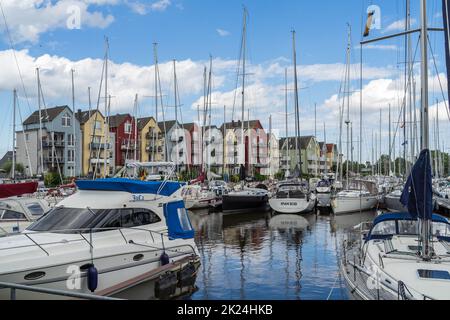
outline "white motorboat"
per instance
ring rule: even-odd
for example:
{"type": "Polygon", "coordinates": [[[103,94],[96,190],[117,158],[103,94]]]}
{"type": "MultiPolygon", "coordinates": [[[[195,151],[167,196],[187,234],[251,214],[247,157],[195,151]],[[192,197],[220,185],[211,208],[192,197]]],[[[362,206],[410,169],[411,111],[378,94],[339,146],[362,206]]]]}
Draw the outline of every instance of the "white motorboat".
{"type": "Polygon", "coordinates": [[[205,209],[211,207],[216,207],[217,198],[215,193],[199,185],[189,185],[182,188],[181,192],[185,205],[186,209],[192,210],[201,209],[205,209]]]}
{"type": "Polygon", "coordinates": [[[45,200],[29,197],[13,197],[0,200],[0,236],[21,232],[50,209],[49,203],[45,200]]]}
{"type": "Polygon", "coordinates": [[[308,188],[301,183],[296,181],[288,181],[280,183],[277,187],[277,190],[275,195],[269,200],[269,205],[275,212],[287,214],[294,214],[311,212],[314,208],[316,204],[316,196],[312,193],[309,192],[308,188]]]}
{"type": "Polygon", "coordinates": [[[323,179],[317,183],[315,190],[316,198],[317,196],[317,206],[323,208],[327,208],[331,206],[331,192],[332,184],[329,180],[323,179]]]}
{"type": "MultiPolygon", "coordinates": [[[[170,181],[148,182],[125,179],[105,179],[92,181],[77,181],[78,192],[60,202],[57,206],[19,235],[0,238],[0,282],[12,283],[68,291],[131,299],[167,299],[193,290],[196,272],[199,266],[198,252],[193,238],[194,233],[180,194],[181,183],[170,181]]],[[[35,293],[27,291],[17,291],[16,299],[55,299],[63,297],[35,293]]],[[[0,299],[9,299],[9,290],[0,288],[0,299]]]]}
{"type": "Polygon", "coordinates": [[[334,213],[337,214],[365,211],[375,208],[378,202],[378,197],[376,189],[375,183],[369,181],[365,181],[355,180],[349,188],[338,193],[334,196],[331,202],[331,205],[334,213]]]}

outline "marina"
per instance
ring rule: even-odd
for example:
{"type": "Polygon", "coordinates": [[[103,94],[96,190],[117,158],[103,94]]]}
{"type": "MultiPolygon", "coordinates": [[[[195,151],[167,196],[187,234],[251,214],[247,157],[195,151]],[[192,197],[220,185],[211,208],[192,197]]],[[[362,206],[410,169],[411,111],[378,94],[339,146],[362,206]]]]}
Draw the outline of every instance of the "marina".
{"type": "MultiPolygon", "coordinates": [[[[282,31],[274,27],[278,45],[258,51],[258,56],[278,51],[278,57],[255,64],[253,46],[261,50],[258,15],[267,18],[267,13],[250,0],[251,9],[245,4],[238,19],[231,4],[226,13],[237,27],[215,30],[223,44],[228,36],[239,50],[236,58],[224,58],[230,44],[220,47],[224,55],[201,60],[173,58],[181,53],[172,43],[143,43],[133,56],[152,58],[151,65],[120,62],[132,49],[124,51],[126,40],[107,26],[115,19],[103,24],[113,35],[95,43],[96,57],[74,61],[48,54],[59,48],[35,47],[38,37],[22,40],[14,20],[16,5],[0,1],[5,37],[3,55],[13,58],[12,84],[0,84],[0,104],[8,106],[4,120],[0,120],[0,145],[6,145],[5,156],[0,159],[0,300],[170,300],[174,301],[351,300],[450,300],[450,149],[446,148],[450,117],[449,107],[450,53],[450,0],[398,0],[382,3],[390,16],[382,14],[379,5],[363,0],[348,0],[363,6],[362,15],[347,7],[339,16],[339,28],[333,31],[333,47],[341,56],[339,63],[326,63],[333,51],[313,54],[311,48],[318,40],[305,33],[303,23],[282,31]],[[55,74],[68,81],[66,90],[56,86],[55,74]],[[41,57],[25,59],[41,49],[41,57]],[[359,15],[362,30],[354,26],[359,15]]],[[[184,14],[183,4],[156,0],[151,4],[112,2],[95,6],[83,2],[86,13],[102,20],[107,11],[123,17],[155,15],[176,9],[184,14]]],[[[36,10],[36,14],[68,4],[64,1],[33,4],[19,10],[36,10]]],[[[312,2],[289,3],[299,9],[318,10],[312,2]]],[[[154,31],[170,37],[169,29],[154,31]]],[[[194,48],[184,45],[187,53],[194,48]]]]}

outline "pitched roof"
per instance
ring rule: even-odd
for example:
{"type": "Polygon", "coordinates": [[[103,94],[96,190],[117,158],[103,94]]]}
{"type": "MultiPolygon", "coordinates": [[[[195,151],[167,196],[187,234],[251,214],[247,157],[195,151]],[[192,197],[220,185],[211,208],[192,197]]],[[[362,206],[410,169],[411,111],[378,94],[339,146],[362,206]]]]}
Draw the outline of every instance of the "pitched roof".
{"type": "MultiPolygon", "coordinates": [[[[248,121],[244,121],[244,129],[247,129],[250,125],[250,128],[254,129],[259,128],[263,128],[261,122],[258,120],[250,120],[250,122],[248,121]]],[[[239,119],[239,121],[234,121],[223,124],[222,125],[220,128],[222,131],[225,124],[226,128],[227,129],[238,129],[242,127],[242,123],[239,119]]]]}
{"type": "MultiPolygon", "coordinates": [[[[280,141],[279,145],[280,149],[281,150],[285,149],[285,145],[287,139],[289,143],[289,149],[291,150],[295,149],[296,145],[296,138],[294,137],[290,137],[288,138],[281,138],[280,141]]],[[[306,149],[308,145],[309,145],[311,140],[315,138],[314,136],[302,136],[298,138],[298,146],[302,149],[306,149]]]]}
{"type": "Polygon", "coordinates": [[[109,119],[109,127],[112,128],[116,128],[120,126],[127,118],[132,118],[130,114],[116,114],[118,115],[110,116],[109,119]]]}
{"type": "MultiPolygon", "coordinates": [[[[66,109],[67,109],[71,112],[70,108],[66,105],[67,106],[59,106],[51,108],[41,109],[41,120],[43,123],[46,122],[50,122],[54,120],[58,115],[66,109]]],[[[28,125],[35,124],[39,123],[39,112],[38,110],[32,113],[24,122],[23,125],[28,125]]]]}
{"type": "Polygon", "coordinates": [[[162,133],[165,133],[165,130],[163,129],[169,130],[175,125],[176,121],[174,120],[171,120],[163,122],[158,122],[158,125],[162,133]],[[164,129],[164,125],[165,123],[165,127],[164,129]]]}
{"type": "MultiPolygon", "coordinates": [[[[80,122],[81,125],[85,124],[90,119],[92,115],[95,115],[95,113],[97,110],[84,111],[78,110],[75,115],[76,119],[80,122]]],[[[99,111],[98,111],[102,117],[103,117],[102,113],[99,111]]]]}
{"type": "Polygon", "coordinates": [[[186,123],[188,124],[183,124],[184,129],[189,130],[187,131],[192,131],[196,125],[195,123],[186,123]]]}
{"type": "Polygon", "coordinates": [[[147,117],[143,118],[139,118],[137,121],[137,126],[139,131],[141,131],[151,120],[155,121],[156,120],[152,117],[147,117]]]}
{"type": "Polygon", "coordinates": [[[12,161],[13,153],[12,151],[7,151],[9,152],[6,152],[4,156],[0,160],[0,169],[7,163],[11,161],[12,161]]]}
{"type": "Polygon", "coordinates": [[[335,148],[337,151],[337,146],[334,144],[327,144],[327,151],[328,153],[332,153],[334,150],[335,148]]]}

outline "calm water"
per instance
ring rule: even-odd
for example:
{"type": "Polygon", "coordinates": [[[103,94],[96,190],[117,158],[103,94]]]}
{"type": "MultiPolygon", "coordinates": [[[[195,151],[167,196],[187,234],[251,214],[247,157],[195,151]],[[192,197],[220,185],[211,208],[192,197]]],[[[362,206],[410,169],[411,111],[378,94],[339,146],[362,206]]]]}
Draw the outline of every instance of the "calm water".
{"type": "Polygon", "coordinates": [[[372,220],[376,214],[371,212],[336,216],[324,214],[298,215],[275,215],[271,213],[249,213],[226,215],[220,213],[190,212],[191,221],[196,231],[196,242],[200,252],[202,265],[199,271],[196,284],[200,289],[190,298],[195,300],[228,299],[234,300],[247,299],[293,300],[298,299],[331,300],[347,299],[347,294],[342,278],[339,273],[338,258],[340,245],[345,235],[355,225],[363,221],[372,220]]]}

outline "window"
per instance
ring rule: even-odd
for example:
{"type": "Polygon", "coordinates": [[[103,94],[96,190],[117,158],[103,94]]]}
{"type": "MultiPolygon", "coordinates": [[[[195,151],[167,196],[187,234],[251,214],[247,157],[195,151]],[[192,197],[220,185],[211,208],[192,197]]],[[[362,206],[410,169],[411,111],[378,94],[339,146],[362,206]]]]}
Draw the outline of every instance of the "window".
{"type": "Polygon", "coordinates": [[[93,132],[95,130],[101,130],[102,125],[101,122],[102,121],[97,121],[99,120],[95,121],[94,120],[92,127],[93,132]]]}
{"type": "Polygon", "coordinates": [[[71,147],[75,146],[75,139],[73,134],[68,134],[68,146],[73,146],[71,147]]]}
{"type": "Polygon", "coordinates": [[[178,217],[183,231],[191,231],[192,229],[187,212],[185,208],[178,208],[177,211],[178,217]]]}
{"type": "MultiPolygon", "coordinates": [[[[162,220],[153,212],[146,209],[98,209],[76,208],[70,208],[58,207],[53,209],[32,225],[27,229],[34,231],[54,231],[73,230],[69,232],[77,233],[78,230],[101,229],[113,229],[123,227],[133,227],[160,222],[162,220]]],[[[99,231],[108,231],[106,230],[96,230],[99,231]]]]}
{"type": "Polygon", "coordinates": [[[4,210],[4,212],[1,220],[27,220],[24,214],[19,212],[8,210],[4,210]]]}
{"type": "Polygon", "coordinates": [[[26,141],[29,141],[29,134],[27,133],[26,132],[25,137],[26,141]]]}
{"type": "Polygon", "coordinates": [[[74,162],[75,160],[75,150],[68,150],[68,162],[74,162]]]}
{"type": "Polygon", "coordinates": [[[44,214],[44,210],[40,204],[38,203],[31,203],[27,205],[28,210],[30,211],[33,216],[38,216],[44,214]]]}
{"type": "Polygon", "coordinates": [[[372,231],[372,235],[392,235],[396,234],[396,222],[394,221],[383,221],[385,222],[381,222],[374,227],[372,231]]]}
{"type": "Polygon", "coordinates": [[[71,125],[71,117],[66,113],[62,118],[62,126],[65,127],[70,127],[71,125]]]}
{"type": "Polygon", "coordinates": [[[131,123],[127,121],[124,125],[124,133],[129,134],[131,134],[132,130],[132,125],[131,123]]]}

